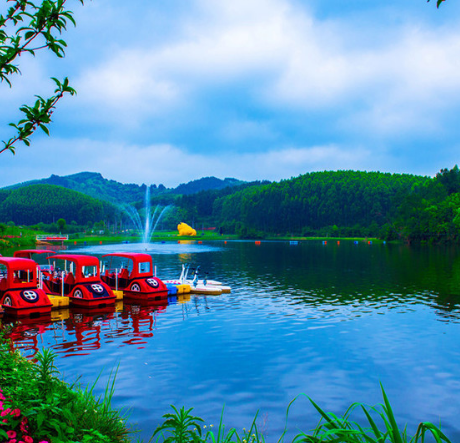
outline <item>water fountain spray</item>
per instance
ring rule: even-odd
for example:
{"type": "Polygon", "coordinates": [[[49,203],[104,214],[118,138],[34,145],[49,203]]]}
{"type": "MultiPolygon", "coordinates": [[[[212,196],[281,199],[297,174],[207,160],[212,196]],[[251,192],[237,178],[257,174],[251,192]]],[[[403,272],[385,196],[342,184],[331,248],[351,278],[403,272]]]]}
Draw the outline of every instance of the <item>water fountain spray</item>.
{"type": "Polygon", "coordinates": [[[152,235],[165,212],[172,206],[168,205],[162,209],[155,221],[156,215],[160,207],[158,204],[151,215],[150,188],[150,186],[146,186],[145,198],[144,202],[145,216],[144,222],[143,222],[139,213],[134,206],[126,204],[122,206],[122,210],[127,214],[135,226],[135,228],[141,233],[142,243],[149,243],[152,235]]]}

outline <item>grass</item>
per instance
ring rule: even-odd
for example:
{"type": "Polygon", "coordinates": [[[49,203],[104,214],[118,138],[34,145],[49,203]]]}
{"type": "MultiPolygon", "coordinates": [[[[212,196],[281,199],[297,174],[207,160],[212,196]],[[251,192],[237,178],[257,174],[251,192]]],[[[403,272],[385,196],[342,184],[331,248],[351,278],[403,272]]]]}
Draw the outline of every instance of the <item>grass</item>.
{"type": "Polygon", "coordinates": [[[37,232],[28,228],[23,227],[11,226],[7,226],[1,223],[0,222],[1,227],[0,232],[0,249],[6,249],[22,247],[31,247],[35,245],[35,237],[37,232]]]}
{"type": "MultiPolygon", "coordinates": [[[[69,235],[69,240],[65,241],[64,244],[71,245],[75,244],[79,245],[90,244],[121,243],[125,241],[137,243],[142,241],[142,236],[136,233],[104,234],[105,235],[79,233],[69,235]]],[[[0,249],[23,248],[35,246],[35,236],[41,232],[24,227],[11,226],[7,228],[0,237],[0,249]]],[[[151,242],[172,241],[221,241],[239,239],[238,235],[230,234],[221,235],[217,232],[213,231],[203,231],[197,230],[197,235],[193,237],[187,236],[178,236],[177,230],[171,231],[158,231],[154,232],[151,238],[151,242]]],[[[302,241],[327,241],[331,242],[342,241],[352,241],[380,243],[384,241],[374,238],[365,238],[355,237],[351,238],[337,237],[327,237],[273,236],[267,235],[264,240],[289,241],[293,240],[302,241]]]]}
{"type": "MultiPolygon", "coordinates": [[[[188,241],[186,240],[195,241],[213,241],[220,240],[220,241],[238,238],[234,235],[229,235],[221,236],[220,234],[211,232],[205,232],[202,236],[200,231],[193,237],[187,236],[178,236],[176,231],[160,231],[153,234],[151,238],[151,242],[172,241],[188,241]]],[[[109,234],[105,235],[86,235],[80,234],[78,238],[71,238],[63,243],[68,244],[74,244],[81,245],[86,242],[86,244],[113,243],[121,243],[124,241],[128,241],[132,243],[137,243],[142,241],[141,236],[139,235],[113,235],[109,234]]]]}
{"type": "MultiPolygon", "coordinates": [[[[201,236],[199,232],[196,237],[182,236],[178,236],[175,230],[170,232],[160,232],[153,235],[151,239],[152,243],[164,241],[191,241],[195,242],[202,241],[220,241],[235,240],[239,237],[235,235],[221,235],[214,233],[205,233],[201,236]]],[[[138,243],[142,241],[140,236],[94,235],[84,236],[82,235],[78,238],[73,238],[63,243],[80,245],[91,244],[121,243],[127,241],[134,243],[138,243]]],[[[383,240],[369,237],[370,238],[351,237],[347,238],[341,237],[307,237],[269,236],[264,239],[266,241],[290,241],[294,240],[301,241],[321,241],[334,242],[341,241],[345,242],[349,241],[368,242],[370,241],[374,244],[383,244],[383,240]]],[[[251,241],[251,239],[245,239],[251,241]]]]}
{"type": "Polygon", "coordinates": [[[93,394],[95,384],[84,389],[76,385],[69,385],[58,378],[59,373],[54,363],[55,357],[53,352],[45,349],[36,356],[37,364],[27,361],[18,351],[12,351],[10,343],[3,330],[0,334],[0,391],[2,398],[0,405],[1,414],[4,421],[0,427],[0,441],[10,441],[5,439],[14,434],[18,437],[18,441],[30,441],[59,443],[66,442],[126,443],[130,441],[129,436],[130,430],[127,424],[127,415],[111,408],[111,402],[114,392],[115,375],[111,375],[104,394],[97,399],[93,394]]]}
{"type": "Polygon", "coordinates": [[[372,237],[306,237],[292,236],[294,237],[288,236],[277,236],[275,237],[267,237],[268,240],[299,241],[325,241],[329,242],[344,241],[350,241],[367,242],[371,241],[372,243],[381,244],[385,241],[383,240],[372,237]]]}

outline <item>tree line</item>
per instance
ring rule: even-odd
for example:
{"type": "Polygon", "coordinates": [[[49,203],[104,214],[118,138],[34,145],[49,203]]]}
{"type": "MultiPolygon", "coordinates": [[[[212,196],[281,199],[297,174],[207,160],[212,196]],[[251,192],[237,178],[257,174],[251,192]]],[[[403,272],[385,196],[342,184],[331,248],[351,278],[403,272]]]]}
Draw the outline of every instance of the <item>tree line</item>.
{"type": "MultiPolygon", "coordinates": [[[[313,236],[358,237],[370,236],[390,240],[445,242],[458,242],[460,238],[460,169],[456,166],[451,169],[443,169],[434,178],[405,174],[351,171],[329,171],[308,173],[291,179],[278,182],[256,182],[180,196],[152,195],[151,205],[171,206],[162,219],[162,228],[174,229],[180,221],[184,221],[198,228],[202,226],[216,227],[223,233],[235,234],[244,238],[256,238],[270,236],[313,236]]],[[[51,224],[62,218],[75,227],[98,223],[105,225],[129,227],[132,223],[123,208],[59,186],[47,185],[33,185],[11,190],[0,190],[0,222],[12,222],[23,225],[51,224]]],[[[134,206],[142,213],[143,201],[134,206]]]]}
{"type": "Polygon", "coordinates": [[[273,183],[256,183],[221,191],[204,192],[183,197],[176,202],[185,212],[185,216],[198,222],[205,221],[219,226],[223,232],[238,234],[242,237],[261,237],[269,235],[308,236],[374,236],[389,240],[401,239],[411,241],[458,241],[460,237],[460,171],[457,166],[451,169],[443,169],[434,178],[405,174],[351,171],[329,171],[308,173],[295,178],[273,183]]]}

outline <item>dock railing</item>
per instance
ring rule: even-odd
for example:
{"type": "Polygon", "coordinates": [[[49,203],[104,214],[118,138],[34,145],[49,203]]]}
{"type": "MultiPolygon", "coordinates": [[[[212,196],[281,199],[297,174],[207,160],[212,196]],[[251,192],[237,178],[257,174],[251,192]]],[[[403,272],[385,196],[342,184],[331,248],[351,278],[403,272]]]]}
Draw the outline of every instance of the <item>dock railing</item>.
{"type": "Polygon", "coordinates": [[[40,235],[36,235],[36,240],[39,241],[61,241],[61,242],[69,239],[69,236],[60,234],[58,235],[46,234],[42,234],[40,235]]]}

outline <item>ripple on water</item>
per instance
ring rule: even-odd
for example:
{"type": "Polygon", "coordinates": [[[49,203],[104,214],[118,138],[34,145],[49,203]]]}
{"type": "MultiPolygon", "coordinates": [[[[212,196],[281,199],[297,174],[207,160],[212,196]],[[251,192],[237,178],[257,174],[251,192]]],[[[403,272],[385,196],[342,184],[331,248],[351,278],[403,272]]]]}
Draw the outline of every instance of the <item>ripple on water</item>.
{"type": "MultiPolygon", "coordinates": [[[[118,367],[114,405],[133,407],[131,417],[145,430],[140,436],[148,439],[170,404],[195,408],[193,412],[216,425],[225,402],[225,424],[248,429],[257,410],[268,441],[277,441],[283,429],[287,404],[300,392],[306,393],[325,409],[341,414],[354,400],[374,404],[381,402],[379,382],[383,383],[397,415],[413,429],[420,420],[432,419],[437,412],[452,441],[460,434],[458,398],[460,394],[460,354],[458,344],[460,311],[456,298],[444,295],[443,287],[425,279],[435,277],[437,269],[424,272],[434,262],[401,265],[401,255],[389,249],[374,248],[372,260],[368,260],[368,249],[347,247],[322,249],[301,245],[295,250],[278,245],[229,244],[225,248],[203,245],[158,245],[158,252],[151,251],[161,276],[177,276],[183,263],[199,265],[215,278],[233,286],[233,292],[218,297],[192,296],[184,303],[177,302],[160,308],[123,306],[123,311],[78,318],[73,313],[60,323],[25,326],[16,330],[16,341],[28,356],[43,346],[59,351],[57,365],[72,380],[82,374],[82,383],[92,383],[104,368],[96,393],[101,393],[111,369],[118,367]],[[353,254],[363,254],[354,261],[353,254]]],[[[289,418],[291,425],[307,429],[316,425],[318,418],[304,397],[293,408],[289,418]]],[[[82,252],[101,254],[114,251],[103,245],[94,249],[82,248],[82,252]]]]}

